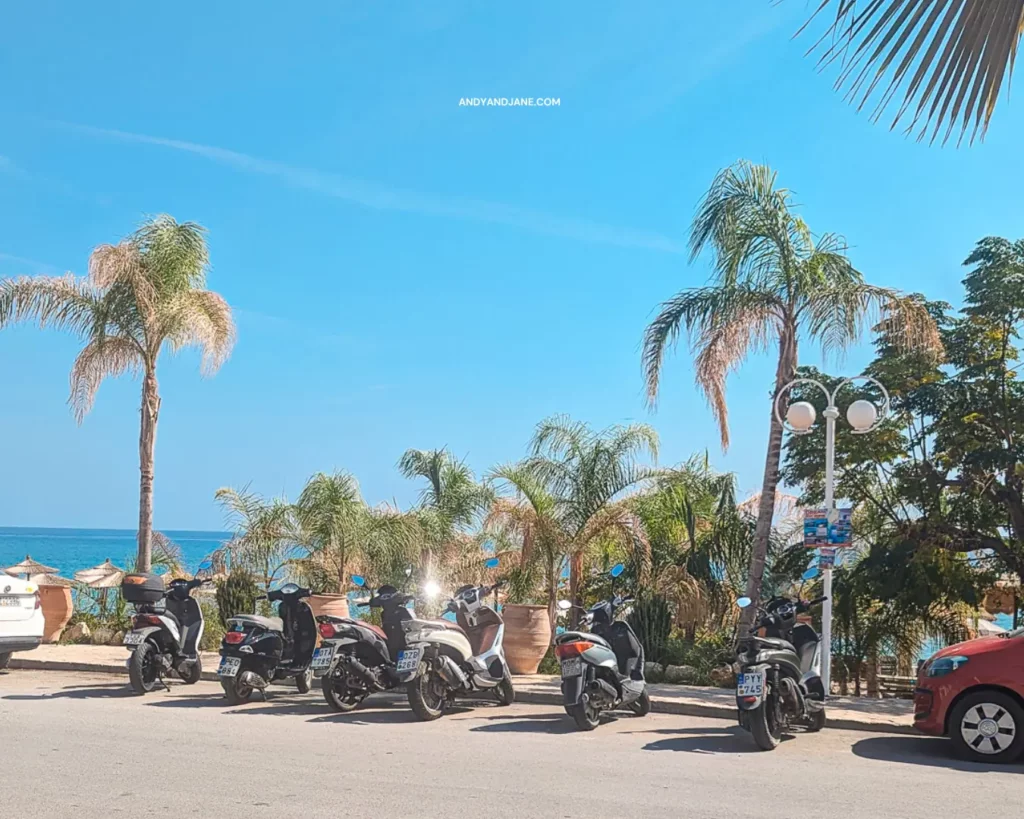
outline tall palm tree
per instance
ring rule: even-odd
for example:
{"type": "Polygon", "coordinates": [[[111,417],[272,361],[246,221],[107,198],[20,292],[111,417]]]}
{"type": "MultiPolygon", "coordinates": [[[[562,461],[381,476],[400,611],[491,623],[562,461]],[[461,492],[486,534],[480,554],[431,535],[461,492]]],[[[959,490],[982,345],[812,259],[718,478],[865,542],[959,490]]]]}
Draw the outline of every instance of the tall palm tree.
{"type": "Polygon", "coordinates": [[[244,567],[260,580],[265,591],[269,591],[296,554],[299,536],[292,505],[282,498],[266,499],[248,489],[220,488],[215,494],[215,499],[225,510],[235,534],[217,557],[222,560],[225,553],[231,560],[231,568],[244,567]]]}
{"type": "Polygon", "coordinates": [[[87,277],[22,277],[0,281],[0,327],[23,320],[36,320],[40,326],[72,331],[86,341],[71,370],[69,403],[79,424],[90,410],[102,380],[128,373],[142,377],[141,421],[139,443],[140,489],[137,567],[144,572],[151,568],[155,440],[161,401],[157,379],[157,360],[165,347],[172,352],[194,345],[202,351],[202,375],[213,375],[230,354],[236,334],[230,308],[221,296],[205,289],[209,258],[204,228],[192,222],[178,223],[168,215],[153,218],[116,245],[100,245],[91,253],[87,277]]]}
{"type": "MultiPolygon", "coordinates": [[[[857,340],[873,316],[880,315],[904,344],[940,347],[937,328],[920,302],[887,288],[868,284],[847,259],[845,242],[834,233],[815,237],[793,209],[791,192],[776,185],[776,175],[769,167],[743,161],[719,173],[699,207],[693,223],[690,244],[693,260],[708,246],[713,254],[714,274],[708,286],[685,289],[663,304],[659,313],[646,329],[641,356],[649,403],[656,403],[664,355],[685,330],[695,357],[696,383],[707,399],[720,430],[722,449],[728,449],[729,435],[725,386],[727,375],[739,367],[750,353],[777,347],[777,361],[773,398],[795,377],[800,338],[816,343],[826,354],[841,352],[857,340]]],[[[775,507],[783,429],[770,406],[769,441],[746,593],[756,601],[759,597],[775,507]]],[[[750,618],[756,609],[753,605],[743,615],[750,618]]]]}
{"type": "Polygon", "coordinates": [[[891,126],[909,116],[908,133],[921,123],[920,139],[933,123],[932,142],[945,126],[942,141],[947,141],[959,121],[960,141],[970,128],[972,141],[979,133],[983,137],[995,107],[1003,81],[1011,76],[1017,48],[1024,29],[1024,0],[870,0],[859,5],[855,0],[819,0],[815,16],[832,6],[836,17],[818,43],[829,43],[820,51],[820,65],[841,64],[837,87],[847,87],[849,99],[859,98],[859,108],[883,87],[873,116],[878,119],[895,95],[904,97],[891,126]]]}

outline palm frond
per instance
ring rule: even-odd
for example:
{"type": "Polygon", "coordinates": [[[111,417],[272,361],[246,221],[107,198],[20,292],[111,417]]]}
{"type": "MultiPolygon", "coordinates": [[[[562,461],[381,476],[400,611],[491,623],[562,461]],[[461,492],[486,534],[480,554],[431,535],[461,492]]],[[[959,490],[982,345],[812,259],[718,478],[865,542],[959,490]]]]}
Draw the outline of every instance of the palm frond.
{"type": "Polygon", "coordinates": [[[970,141],[985,134],[994,111],[1003,81],[1010,77],[1024,24],[1024,0],[873,0],[859,5],[855,0],[822,0],[815,15],[831,6],[835,8],[835,19],[812,52],[828,39],[831,43],[820,52],[819,65],[842,64],[836,87],[846,87],[848,99],[857,100],[859,110],[878,92],[873,118],[879,119],[897,95],[903,99],[890,127],[894,127],[909,115],[908,134],[921,122],[920,140],[932,129],[930,140],[946,143],[959,124],[958,145],[970,131],[970,141]]]}
{"type": "Polygon", "coordinates": [[[94,327],[102,296],[101,291],[83,280],[68,274],[60,277],[36,276],[0,280],[0,328],[12,323],[35,320],[41,328],[51,328],[68,331],[80,335],[87,335],[94,327]]]}
{"type": "Polygon", "coordinates": [[[68,400],[77,422],[81,424],[86,414],[91,410],[100,385],[106,377],[117,377],[127,372],[134,375],[140,372],[144,363],[138,347],[132,340],[117,336],[97,336],[88,342],[76,358],[70,374],[70,395],[68,400]]]}
{"type": "Polygon", "coordinates": [[[157,321],[161,331],[155,340],[162,341],[165,336],[174,352],[189,346],[199,347],[202,353],[201,373],[205,376],[213,375],[230,356],[236,337],[236,330],[230,306],[219,294],[204,290],[185,290],[160,306],[157,321]]]}

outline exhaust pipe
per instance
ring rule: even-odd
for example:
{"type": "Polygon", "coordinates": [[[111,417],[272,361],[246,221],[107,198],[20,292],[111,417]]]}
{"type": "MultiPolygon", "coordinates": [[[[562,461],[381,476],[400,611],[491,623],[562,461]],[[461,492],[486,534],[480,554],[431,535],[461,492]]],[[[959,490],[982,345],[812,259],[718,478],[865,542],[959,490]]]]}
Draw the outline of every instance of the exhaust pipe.
{"type": "Polygon", "coordinates": [[[618,700],[618,693],[612,686],[605,681],[600,679],[594,679],[589,684],[587,688],[588,694],[593,698],[601,702],[608,702],[613,703],[618,700]]]}
{"type": "Polygon", "coordinates": [[[439,665],[438,669],[441,676],[449,686],[455,689],[469,689],[469,682],[468,678],[455,662],[449,657],[442,654],[439,658],[439,665]]]}
{"type": "Polygon", "coordinates": [[[344,660],[346,669],[359,678],[372,690],[377,691],[383,691],[385,687],[381,685],[375,672],[357,659],[351,656],[346,656],[344,660]]]}

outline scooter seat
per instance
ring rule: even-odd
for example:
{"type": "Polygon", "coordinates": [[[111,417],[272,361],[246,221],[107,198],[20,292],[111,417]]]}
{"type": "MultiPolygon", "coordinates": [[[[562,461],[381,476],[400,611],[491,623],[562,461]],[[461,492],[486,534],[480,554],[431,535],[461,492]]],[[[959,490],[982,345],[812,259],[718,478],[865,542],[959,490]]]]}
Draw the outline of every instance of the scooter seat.
{"type": "Polygon", "coordinates": [[[271,617],[265,617],[257,615],[235,615],[229,619],[246,624],[255,625],[271,631],[283,632],[284,628],[283,622],[281,618],[271,617]]]}

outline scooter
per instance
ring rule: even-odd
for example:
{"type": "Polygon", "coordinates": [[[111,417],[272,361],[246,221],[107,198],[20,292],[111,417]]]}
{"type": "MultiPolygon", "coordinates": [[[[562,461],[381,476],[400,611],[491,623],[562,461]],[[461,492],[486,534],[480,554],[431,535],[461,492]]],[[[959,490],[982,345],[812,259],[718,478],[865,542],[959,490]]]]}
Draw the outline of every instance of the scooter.
{"type": "MultiPolygon", "coordinates": [[[[599,724],[601,712],[627,707],[640,717],[650,713],[651,704],[644,674],[644,649],[629,624],[622,620],[615,620],[616,614],[634,600],[614,594],[614,580],[622,574],[624,566],[618,563],[610,572],[613,582],[613,598],[598,603],[583,613],[580,631],[568,631],[556,636],[554,652],[561,662],[561,686],[565,711],[581,730],[593,730],[599,724]]],[[[559,609],[566,613],[573,607],[569,601],[563,600],[558,603],[559,609]]]]}
{"type": "MultiPolygon", "coordinates": [[[[455,614],[456,622],[447,619],[427,620],[411,618],[402,623],[407,647],[398,654],[395,670],[405,685],[410,706],[418,718],[427,721],[439,718],[458,696],[491,690],[501,705],[514,703],[515,692],[503,650],[504,622],[496,608],[485,604],[486,597],[501,588],[503,580],[491,585],[466,585],[459,588],[446,607],[446,612],[455,614]]],[[[495,568],[500,564],[496,557],[485,562],[486,568],[495,568]]]]}
{"type": "MultiPolygon", "coordinates": [[[[775,596],[757,614],[750,633],[740,638],[737,644],[737,657],[742,670],[737,679],[736,697],[740,726],[749,731],[760,750],[775,750],[791,723],[802,723],[810,733],[820,731],[826,723],[824,686],[820,677],[820,637],[810,625],[797,622],[797,616],[826,601],[824,596],[808,601],[800,600],[798,591],[796,599],[775,596]]],[[[811,568],[803,576],[804,583],[817,575],[817,569],[811,568]]],[[[748,608],[752,600],[744,597],[737,601],[737,607],[748,608]]]]}
{"type": "Polygon", "coordinates": [[[257,689],[266,700],[266,689],[271,683],[290,678],[294,680],[299,693],[309,693],[314,672],[311,666],[318,637],[317,622],[305,598],[311,595],[310,590],[290,582],[258,599],[278,603],[278,617],[238,614],[229,619],[220,652],[222,659],[217,672],[228,704],[235,705],[247,702],[257,689]]]}
{"type": "Polygon", "coordinates": [[[205,625],[201,608],[190,592],[211,581],[207,579],[175,579],[166,587],[162,576],[149,573],[134,573],[123,576],[121,587],[123,599],[136,607],[131,630],[124,635],[123,643],[132,652],[127,664],[131,685],[138,694],[150,693],[158,684],[166,688],[163,678],[165,674],[178,677],[188,685],[200,681],[202,670],[198,649],[205,625]]]}
{"type": "MultiPolygon", "coordinates": [[[[415,598],[391,585],[382,585],[365,603],[369,608],[380,608],[382,627],[357,619],[319,617],[319,630],[323,641],[314,661],[314,667],[327,666],[327,671],[321,678],[322,692],[331,708],[339,712],[350,712],[372,693],[393,689],[402,684],[397,671],[397,662],[406,648],[405,635],[402,624],[415,616],[408,606],[415,598]]],[[[367,586],[365,578],[355,574],[351,579],[356,586],[362,588],[367,586]]]]}

